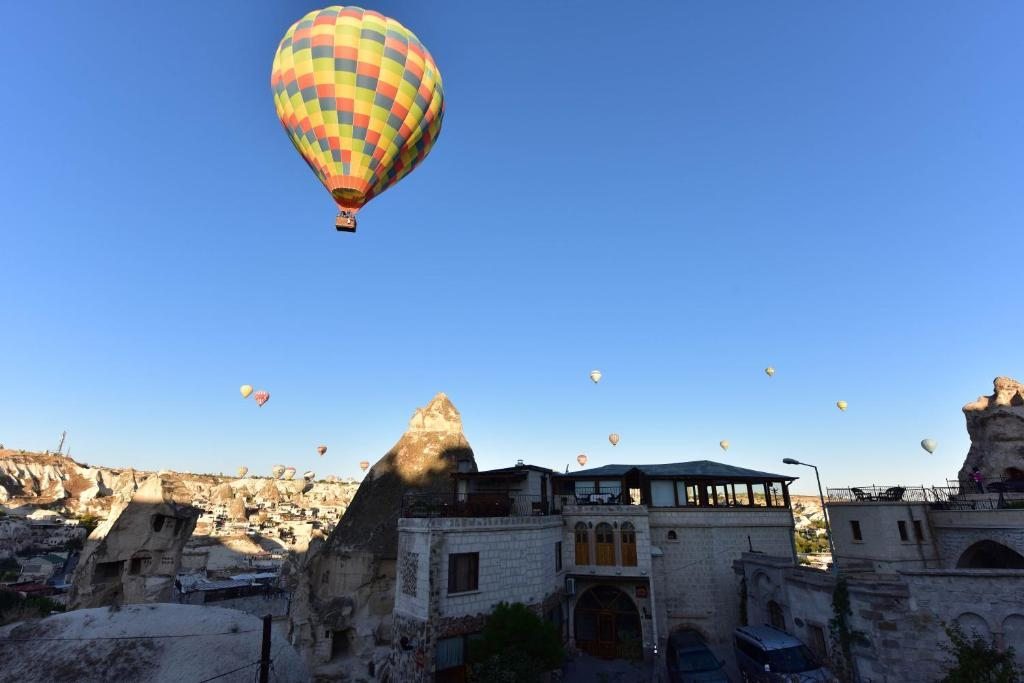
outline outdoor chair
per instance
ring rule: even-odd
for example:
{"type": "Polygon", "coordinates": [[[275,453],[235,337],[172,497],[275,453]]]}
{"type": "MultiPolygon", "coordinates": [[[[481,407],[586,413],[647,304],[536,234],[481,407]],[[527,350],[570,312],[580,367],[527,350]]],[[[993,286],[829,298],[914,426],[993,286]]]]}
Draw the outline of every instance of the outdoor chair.
{"type": "Polygon", "coordinates": [[[871,494],[865,493],[862,489],[858,488],[852,488],[850,489],[857,501],[870,501],[875,499],[871,494]]]}
{"type": "Polygon", "coordinates": [[[905,492],[905,488],[901,487],[890,487],[882,494],[878,496],[878,500],[901,501],[905,492]]]}

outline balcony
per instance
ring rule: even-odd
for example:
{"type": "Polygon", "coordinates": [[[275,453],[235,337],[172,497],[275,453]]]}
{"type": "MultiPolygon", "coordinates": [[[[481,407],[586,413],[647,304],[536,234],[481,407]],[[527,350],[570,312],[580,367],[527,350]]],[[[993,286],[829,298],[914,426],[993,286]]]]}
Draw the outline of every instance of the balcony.
{"type": "Polygon", "coordinates": [[[917,487],[869,485],[857,487],[827,488],[827,500],[829,504],[859,504],[863,503],[900,504],[927,504],[931,509],[942,510],[991,510],[1016,507],[1017,503],[1007,501],[1003,493],[983,493],[963,488],[958,485],[953,486],[917,487]]]}
{"type": "Polygon", "coordinates": [[[517,517],[543,516],[557,513],[555,501],[544,499],[539,495],[524,494],[512,492],[476,492],[459,494],[407,494],[403,496],[401,517],[406,518],[517,517]]]}

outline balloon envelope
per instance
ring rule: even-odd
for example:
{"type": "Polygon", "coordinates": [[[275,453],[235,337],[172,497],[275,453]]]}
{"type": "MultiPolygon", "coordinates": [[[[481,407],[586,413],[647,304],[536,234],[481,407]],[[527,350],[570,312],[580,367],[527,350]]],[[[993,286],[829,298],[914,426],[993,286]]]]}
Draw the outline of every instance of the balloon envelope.
{"type": "Polygon", "coordinates": [[[292,480],[296,472],[296,468],[288,466],[290,467],[285,468],[283,474],[285,480],[292,480]]]}
{"type": "Polygon", "coordinates": [[[257,404],[261,407],[269,400],[270,396],[269,392],[261,390],[254,393],[254,398],[257,404]]]}
{"type": "Polygon", "coordinates": [[[315,479],[316,475],[314,471],[307,471],[303,473],[303,478],[307,481],[311,481],[315,479]]]}
{"type": "Polygon", "coordinates": [[[239,479],[240,478],[244,477],[247,473],[248,472],[248,468],[244,466],[238,468],[237,472],[238,474],[239,479]]]}
{"type": "Polygon", "coordinates": [[[243,398],[248,398],[253,392],[253,386],[245,384],[240,387],[240,392],[243,398]]]}
{"type": "Polygon", "coordinates": [[[323,456],[327,451],[328,450],[326,446],[322,445],[321,445],[317,447],[317,451],[321,457],[322,456],[323,456]]]}
{"type": "Polygon", "coordinates": [[[444,111],[442,80],[433,58],[416,36],[396,20],[356,7],[333,6],[310,12],[290,27],[279,44],[272,66],[271,83],[277,114],[293,145],[342,210],[354,212],[412,171],[430,152],[440,132],[444,111]]]}
{"type": "Polygon", "coordinates": [[[727,451],[730,445],[730,444],[728,440],[723,440],[721,441],[720,442],[720,447],[724,450],[722,451],[727,451]]]}
{"type": "Polygon", "coordinates": [[[763,371],[765,372],[767,376],[771,377],[775,374],[775,370],[773,366],[769,366],[763,371]]]}
{"type": "Polygon", "coordinates": [[[360,469],[364,472],[368,469],[370,464],[368,461],[364,460],[359,463],[359,465],[360,469]]]}
{"type": "Polygon", "coordinates": [[[611,433],[608,438],[610,442],[613,446],[616,446],[620,439],[619,435],[615,433],[611,433]]]}
{"type": "Polygon", "coordinates": [[[936,440],[927,438],[923,440],[922,439],[921,444],[922,448],[931,454],[936,450],[938,444],[936,440]]]}
{"type": "Polygon", "coordinates": [[[594,383],[598,383],[602,377],[602,374],[600,370],[594,370],[590,372],[590,377],[594,383]]]}
{"type": "Polygon", "coordinates": [[[848,406],[847,402],[843,400],[839,400],[836,404],[838,408],[842,411],[846,410],[848,406]]]}
{"type": "Polygon", "coordinates": [[[585,454],[579,454],[576,459],[578,463],[581,467],[585,465],[588,460],[588,456],[585,454]]]}
{"type": "Polygon", "coordinates": [[[282,465],[276,465],[271,468],[272,475],[275,479],[281,477],[285,470],[285,467],[282,465]]]}

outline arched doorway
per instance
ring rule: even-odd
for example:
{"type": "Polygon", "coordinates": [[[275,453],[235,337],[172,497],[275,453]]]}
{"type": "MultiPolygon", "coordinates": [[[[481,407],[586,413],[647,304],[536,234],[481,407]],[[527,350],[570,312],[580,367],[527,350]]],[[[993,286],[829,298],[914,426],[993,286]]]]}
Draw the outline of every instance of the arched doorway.
{"type": "Polygon", "coordinates": [[[956,568],[981,569],[1024,569],[1024,557],[1009,547],[990,540],[983,540],[972,545],[960,556],[956,568]]]}
{"type": "Polygon", "coordinates": [[[642,657],[642,630],[638,611],[632,600],[622,591],[612,586],[596,586],[581,594],[576,603],[574,617],[576,646],[591,655],[607,659],[623,658],[628,659],[638,659],[642,657]]]}

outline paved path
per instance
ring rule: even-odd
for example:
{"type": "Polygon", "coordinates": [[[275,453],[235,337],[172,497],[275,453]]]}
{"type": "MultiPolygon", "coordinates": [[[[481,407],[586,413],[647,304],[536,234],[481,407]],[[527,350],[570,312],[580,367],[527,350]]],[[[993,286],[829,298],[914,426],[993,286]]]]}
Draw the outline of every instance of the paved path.
{"type": "Polygon", "coordinates": [[[652,683],[653,665],[642,662],[631,662],[624,660],[603,660],[584,654],[579,654],[566,664],[564,683],[652,683]]]}

